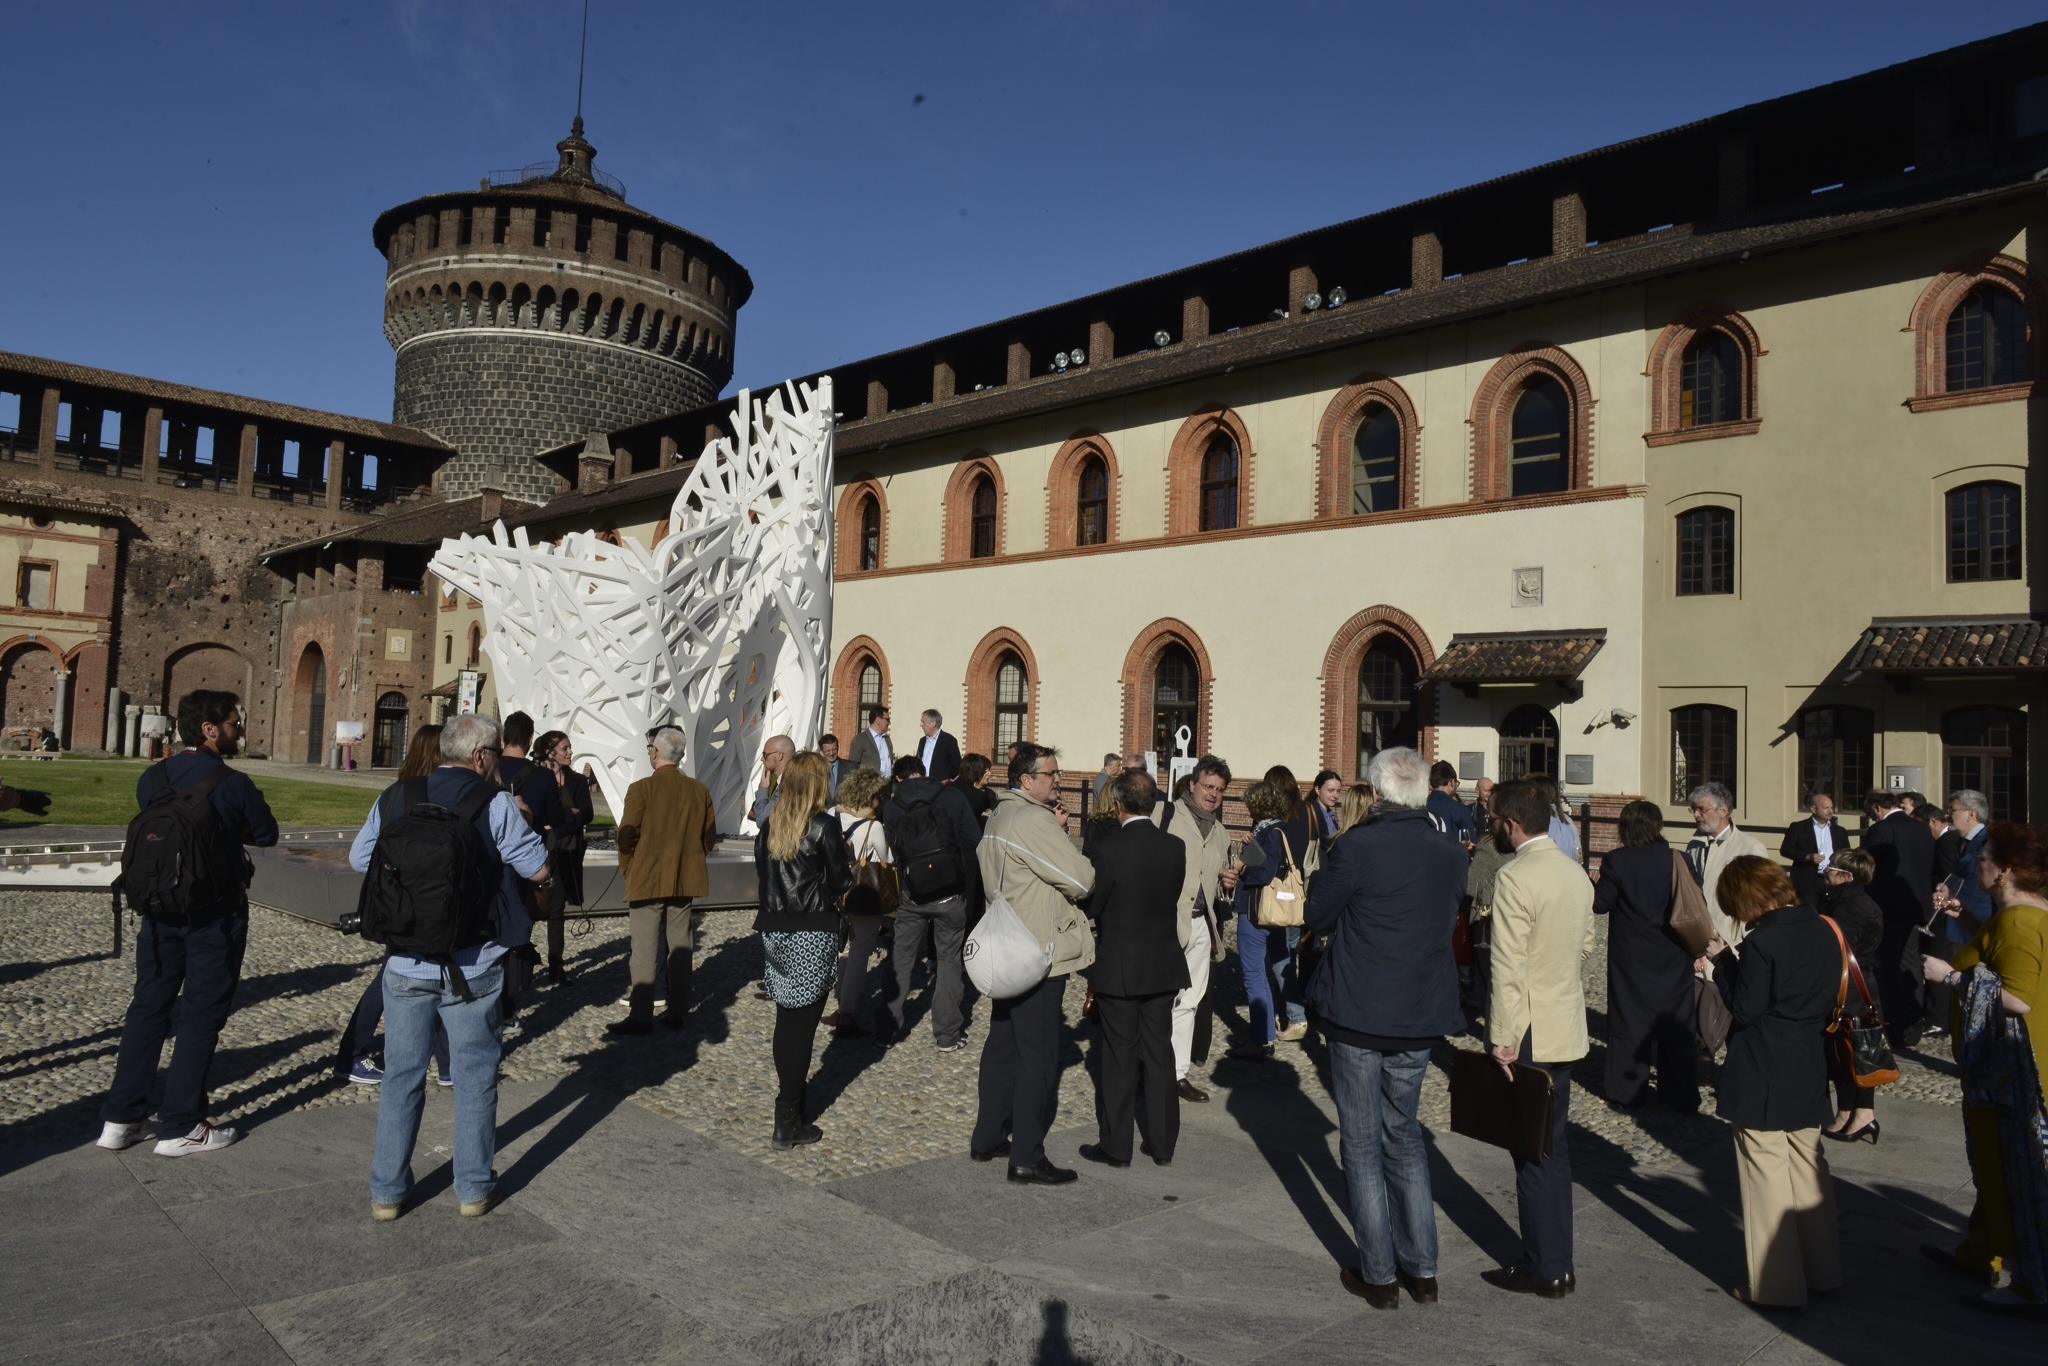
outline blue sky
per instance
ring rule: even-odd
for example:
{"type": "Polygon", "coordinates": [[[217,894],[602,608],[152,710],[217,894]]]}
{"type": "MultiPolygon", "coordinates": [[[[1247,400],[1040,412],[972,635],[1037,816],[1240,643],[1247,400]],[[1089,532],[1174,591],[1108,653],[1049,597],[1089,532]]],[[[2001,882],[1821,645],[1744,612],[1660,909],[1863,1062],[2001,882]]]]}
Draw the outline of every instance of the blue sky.
{"type": "MultiPolygon", "coordinates": [[[[585,117],[602,167],[625,180],[635,205],[710,237],[751,270],[757,291],[739,321],[736,382],[762,385],[2025,24],[2043,17],[2038,0],[1707,5],[1166,3],[1162,0],[1017,0],[1009,4],[712,5],[594,0],[585,117]]],[[[550,158],[573,113],[578,0],[368,0],[330,4],[156,3],[15,6],[8,17],[10,207],[0,227],[12,287],[0,347],[365,416],[389,417],[393,357],[381,333],[382,265],[369,240],[377,212],[417,195],[465,187],[492,170],[550,158]]]]}

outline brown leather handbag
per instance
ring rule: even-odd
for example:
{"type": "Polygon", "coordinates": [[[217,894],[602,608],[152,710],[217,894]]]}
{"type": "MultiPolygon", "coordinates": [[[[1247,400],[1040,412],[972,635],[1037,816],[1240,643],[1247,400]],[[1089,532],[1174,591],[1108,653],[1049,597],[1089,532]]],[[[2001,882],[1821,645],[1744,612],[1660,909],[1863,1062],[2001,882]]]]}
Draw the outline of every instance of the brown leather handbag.
{"type": "Polygon", "coordinates": [[[1860,965],[1837,923],[1831,917],[1822,916],[1841,948],[1843,966],[1835,1010],[1827,1029],[1830,1062],[1838,1074],[1852,1079],[1857,1087],[1869,1089],[1896,1083],[1902,1077],[1888,1042],[1880,1010],[1871,997],[1860,965]],[[1860,1019],[1845,1018],[1848,988],[1852,977],[1863,1006],[1860,1019]]]}
{"type": "Polygon", "coordinates": [[[1703,955],[1715,930],[1703,891],[1694,879],[1682,853],[1672,850],[1673,878],[1671,899],[1667,914],[1667,927],[1695,960],[1703,955]]]}

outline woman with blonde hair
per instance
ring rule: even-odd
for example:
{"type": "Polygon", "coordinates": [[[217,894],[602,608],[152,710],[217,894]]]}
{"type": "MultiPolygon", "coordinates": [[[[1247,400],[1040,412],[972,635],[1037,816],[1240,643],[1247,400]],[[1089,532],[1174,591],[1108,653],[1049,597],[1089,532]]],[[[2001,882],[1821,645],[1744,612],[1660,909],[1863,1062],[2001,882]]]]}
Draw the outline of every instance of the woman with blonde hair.
{"type": "Polygon", "coordinates": [[[1370,785],[1362,782],[1353,784],[1345,790],[1339,804],[1337,826],[1337,831],[1339,835],[1371,819],[1373,805],[1377,802],[1377,793],[1370,785]]]}
{"type": "Polygon", "coordinates": [[[829,766],[820,754],[807,751],[791,758],[784,769],[774,807],[755,841],[760,894],[755,925],[763,940],[766,989],[778,1009],[771,1046],[778,1082],[772,1143],[777,1150],[817,1142],[823,1134],[804,1114],[805,1088],[816,1030],[834,977],[838,950],[841,900],[851,881],[850,859],[840,821],[828,814],[829,766]]]}
{"type": "MultiPolygon", "coordinates": [[[[888,915],[869,911],[875,895],[871,888],[854,888],[846,902],[848,942],[839,959],[836,989],[837,1013],[827,1019],[837,1037],[857,1037],[867,1032],[860,1020],[860,1005],[866,994],[871,957],[888,915]]],[[[837,815],[848,845],[849,858],[857,865],[864,859],[871,864],[890,865],[893,861],[882,822],[875,814],[889,783],[877,770],[861,768],[842,779],[838,793],[837,815]]]]}

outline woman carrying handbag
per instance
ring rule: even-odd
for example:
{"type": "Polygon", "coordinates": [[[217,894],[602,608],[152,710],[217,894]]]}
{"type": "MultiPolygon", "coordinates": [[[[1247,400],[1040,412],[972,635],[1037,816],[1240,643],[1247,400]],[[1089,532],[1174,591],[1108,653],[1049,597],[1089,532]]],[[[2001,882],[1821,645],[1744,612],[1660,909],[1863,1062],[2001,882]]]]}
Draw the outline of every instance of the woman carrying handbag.
{"type": "Polygon", "coordinates": [[[1822,1132],[1824,1139],[1878,1143],[1881,1131],[1874,1112],[1875,1086],[1860,1082],[1848,1058],[1841,1052],[1840,1042],[1851,1037],[1850,1031],[1876,1030],[1881,1043],[1884,1024],[1878,1004],[1872,1000],[1860,970],[1862,961],[1877,962],[1883,930],[1883,913],[1866,889],[1876,871],[1876,856],[1863,848],[1837,851],[1824,875],[1822,906],[1825,919],[1834,926],[1843,942],[1846,989],[1850,964],[1857,966],[1855,991],[1843,991],[1843,1006],[1830,1034],[1830,1070],[1836,1093],[1837,1116],[1822,1132]]]}
{"type": "Polygon", "coordinates": [[[875,814],[888,783],[876,770],[862,768],[845,777],[839,788],[838,816],[854,865],[853,884],[849,887],[844,906],[848,935],[838,963],[836,990],[837,1012],[824,1020],[839,1038],[859,1037],[870,1032],[861,1020],[861,1005],[866,996],[871,958],[882,930],[900,900],[900,885],[883,826],[875,814]]]}

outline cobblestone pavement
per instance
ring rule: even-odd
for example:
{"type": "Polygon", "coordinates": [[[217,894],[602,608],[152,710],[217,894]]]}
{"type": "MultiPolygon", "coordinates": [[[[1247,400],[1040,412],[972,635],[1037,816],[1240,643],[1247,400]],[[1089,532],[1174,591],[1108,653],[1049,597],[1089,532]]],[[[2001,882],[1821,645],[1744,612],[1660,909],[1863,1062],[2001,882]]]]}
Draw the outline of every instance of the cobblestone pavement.
{"type": "MultiPolygon", "coordinates": [[[[933,1047],[921,985],[913,989],[910,1039],[888,1049],[869,1039],[834,1040],[823,1030],[810,1095],[826,1139],[815,1147],[777,1154],[768,1146],[773,1078],[768,1043],[774,1007],[754,994],[761,955],[747,914],[714,913],[702,918],[695,979],[698,1002],[690,1030],[629,1039],[607,1037],[602,1026],[622,1013],[626,985],[624,920],[571,921],[569,983],[541,989],[503,1063],[509,1081],[572,1078],[623,1094],[797,1179],[821,1183],[964,1150],[971,1130],[984,1003],[973,1004],[969,1049],[942,1055],[933,1047]]],[[[0,1143],[76,1143],[97,1129],[96,1107],[108,1084],[133,969],[133,934],[121,959],[109,957],[110,919],[106,898],[76,894],[11,894],[0,903],[0,1143]]],[[[212,1075],[216,1118],[249,1126],[303,1107],[370,1103],[375,1090],[338,1083],[333,1072],[340,1033],[378,958],[370,945],[285,915],[256,911],[237,1010],[224,1032],[212,1075]]],[[[1235,956],[1216,966],[1216,1056],[1194,1076],[1233,1106],[1254,1102],[1261,1089],[1297,1087],[1330,1110],[1316,1066],[1320,1048],[1282,1045],[1273,1063],[1221,1057],[1245,1015],[1235,956]]],[[[1572,1106],[1575,1125],[1646,1162],[1682,1156],[1725,1138],[1711,1111],[1692,1117],[1620,1115],[1582,1087],[1572,1106]]],[[[1059,1122],[1074,1123],[1092,1113],[1092,1087],[1082,1061],[1093,1027],[1082,1024],[1066,1033],[1059,1122]]],[[[1947,1059],[1907,1055],[1896,1094],[1954,1105],[1959,1092],[1947,1059]]],[[[1422,1118],[1434,1129],[1448,1128],[1448,1091],[1438,1068],[1424,1091],[1422,1118]]],[[[1587,988],[1597,1039],[1604,1005],[1604,925],[1601,949],[1587,962],[1587,988]]],[[[1067,989],[1066,1018],[1080,1022],[1083,987],[1077,979],[1067,989]]],[[[886,974],[880,959],[870,982],[871,1006],[886,974]]],[[[1598,1044],[1581,1076],[1599,1077],[1598,1044]]]]}

